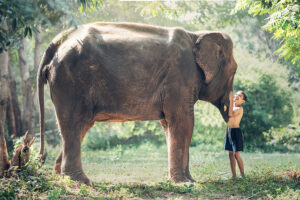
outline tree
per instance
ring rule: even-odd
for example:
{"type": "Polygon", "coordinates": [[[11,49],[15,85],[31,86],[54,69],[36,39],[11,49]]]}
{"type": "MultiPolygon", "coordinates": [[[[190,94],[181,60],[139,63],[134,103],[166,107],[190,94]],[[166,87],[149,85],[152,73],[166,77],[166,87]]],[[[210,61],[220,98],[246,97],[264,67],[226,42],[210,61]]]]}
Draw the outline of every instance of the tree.
{"type": "Polygon", "coordinates": [[[37,28],[37,32],[35,34],[35,41],[34,56],[34,68],[37,69],[38,69],[39,64],[40,60],[41,42],[42,42],[41,39],[41,27],[40,24],[37,28]]]}
{"type": "Polygon", "coordinates": [[[22,134],[22,129],[21,114],[17,96],[16,82],[14,79],[12,71],[11,54],[11,52],[9,52],[9,63],[8,67],[9,77],[8,76],[9,82],[9,100],[7,108],[7,117],[6,119],[7,127],[9,135],[13,136],[14,137],[23,135],[22,134]]]}
{"type": "MultiPolygon", "coordinates": [[[[101,0],[80,0],[76,1],[74,0],[70,1],[66,0],[61,1],[55,0],[56,1],[34,0],[4,0],[0,2],[0,25],[6,23],[6,28],[0,28],[0,53],[12,48],[18,48],[20,72],[22,81],[23,101],[23,132],[28,129],[30,134],[33,134],[35,114],[35,108],[33,103],[33,99],[35,92],[33,80],[36,80],[30,77],[29,67],[27,65],[27,56],[25,56],[25,43],[23,39],[25,37],[31,38],[34,33],[35,37],[34,62],[35,71],[37,71],[40,57],[41,37],[42,28],[48,27],[58,23],[63,24],[63,26],[77,25],[78,23],[76,16],[79,11],[83,12],[84,10],[97,8],[101,4],[101,0]]],[[[12,119],[18,120],[20,118],[16,116],[12,117],[12,109],[8,109],[8,116],[12,119]]],[[[7,123],[12,130],[14,122],[11,120],[7,122],[7,123]]],[[[14,79],[9,82],[14,84],[14,79]]],[[[10,105],[17,105],[10,102],[10,105]]],[[[10,97],[17,97],[14,95],[10,97]]],[[[14,98],[15,104],[17,102],[14,98]]],[[[21,124],[17,122],[16,125],[21,124]]],[[[19,129],[22,127],[18,125],[19,129]]],[[[17,114],[17,108],[15,114],[17,114]]],[[[11,79],[14,77],[10,76],[11,79]]]]}
{"type": "Polygon", "coordinates": [[[25,43],[26,45],[25,39],[21,40],[21,45],[19,49],[18,48],[19,61],[19,65],[22,84],[23,100],[23,105],[22,120],[23,130],[27,131],[31,134],[35,133],[34,132],[35,118],[35,109],[33,101],[33,87],[32,87],[30,75],[27,62],[27,58],[25,50],[25,43]]]}
{"type": "MultiPolygon", "coordinates": [[[[9,93],[8,86],[8,76],[9,78],[8,71],[8,53],[9,52],[5,51],[1,53],[0,54],[0,177],[3,176],[4,170],[6,170],[9,166],[9,162],[7,148],[6,142],[4,134],[4,125],[6,116],[6,112],[8,104],[9,93]]],[[[5,22],[1,25],[1,29],[7,29],[6,23],[5,22]]]]}
{"type": "Polygon", "coordinates": [[[300,15],[300,1],[298,0],[249,0],[238,0],[236,6],[236,10],[239,10],[247,8],[249,13],[255,16],[258,15],[264,15],[267,22],[263,27],[266,30],[273,33],[273,37],[282,42],[281,47],[276,51],[278,52],[286,59],[290,59],[294,63],[298,63],[298,67],[300,67],[300,43],[299,45],[300,37],[300,29],[299,25],[300,15]]]}
{"type": "Polygon", "coordinates": [[[32,37],[33,32],[38,32],[38,28],[40,25],[45,26],[52,24],[61,23],[67,26],[74,25],[74,26],[78,24],[77,18],[75,17],[79,11],[83,12],[86,9],[93,9],[98,7],[103,4],[101,0],[56,0],[52,1],[42,0],[2,0],[0,3],[0,24],[3,24],[5,20],[7,23],[7,29],[0,29],[0,52],[9,48],[13,46],[18,46],[20,42],[23,37],[32,37]]]}
{"type": "Polygon", "coordinates": [[[9,111],[8,115],[12,121],[13,120],[12,111],[11,107],[12,103],[9,99],[12,93],[9,89],[9,83],[13,83],[13,80],[9,81],[10,76],[8,68],[8,50],[17,47],[19,47],[19,56],[23,95],[23,106],[26,129],[29,129],[31,134],[33,133],[34,113],[32,86],[29,71],[26,62],[26,57],[24,51],[24,38],[28,36],[30,39],[35,31],[36,34],[36,41],[35,66],[37,66],[39,49],[40,47],[40,38],[38,34],[42,31],[37,29],[41,26],[44,27],[55,24],[60,23],[67,25],[77,25],[76,18],[78,11],[83,12],[86,8],[90,9],[95,8],[102,4],[101,0],[56,0],[52,1],[40,0],[2,0],[0,3],[0,175],[1,177],[9,165],[7,147],[4,135],[4,126],[6,119],[6,112],[9,111]]]}

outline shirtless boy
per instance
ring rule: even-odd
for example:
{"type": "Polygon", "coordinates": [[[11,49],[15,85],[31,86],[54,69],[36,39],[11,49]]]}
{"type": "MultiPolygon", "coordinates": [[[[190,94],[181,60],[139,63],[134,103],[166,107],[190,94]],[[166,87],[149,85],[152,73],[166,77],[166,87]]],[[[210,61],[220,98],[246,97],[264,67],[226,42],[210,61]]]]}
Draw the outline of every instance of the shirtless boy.
{"type": "Polygon", "coordinates": [[[240,151],[243,151],[243,134],[239,126],[241,120],[243,115],[243,108],[240,106],[248,99],[243,91],[239,91],[235,94],[234,98],[232,92],[230,94],[230,104],[229,111],[228,116],[229,114],[229,119],[227,123],[227,130],[225,146],[225,150],[228,150],[229,152],[230,165],[232,173],[232,179],[236,178],[236,161],[237,161],[241,175],[244,176],[244,170],[243,161],[240,155],[240,151]]]}

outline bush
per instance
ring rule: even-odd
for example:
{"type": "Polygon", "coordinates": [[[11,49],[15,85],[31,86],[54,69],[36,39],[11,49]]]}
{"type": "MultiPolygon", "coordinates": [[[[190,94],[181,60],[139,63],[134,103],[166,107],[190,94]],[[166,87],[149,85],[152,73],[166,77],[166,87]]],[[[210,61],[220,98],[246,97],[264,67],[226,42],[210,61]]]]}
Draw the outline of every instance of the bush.
{"type": "Polygon", "coordinates": [[[86,138],[83,143],[83,148],[87,147],[85,148],[92,150],[102,149],[105,150],[111,147],[118,146],[116,145],[120,144],[120,141],[117,135],[116,134],[112,135],[111,135],[107,133],[103,133],[99,132],[101,133],[88,133],[86,138]]]}
{"type": "Polygon", "coordinates": [[[293,118],[293,113],[291,93],[287,88],[281,88],[276,82],[274,77],[266,74],[264,74],[255,82],[248,82],[240,80],[237,80],[235,84],[235,90],[244,90],[248,98],[247,102],[243,105],[244,111],[244,115],[241,123],[241,127],[244,133],[245,141],[246,146],[252,145],[263,148],[266,141],[262,133],[269,130],[271,127],[277,128],[281,126],[285,126],[291,123],[293,118]]]}
{"type": "Polygon", "coordinates": [[[223,126],[212,126],[210,125],[206,126],[203,124],[199,123],[195,125],[194,129],[193,138],[192,136],[191,146],[206,145],[219,146],[221,150],[222,148],[225,136],[226,130],[225,122],[223,126]]]}
{"type": "Polygon", "coordinates": [[[263,133],[268,145],[269,145],[276,149],[286,150],[299,151],[300,149],[300,128],[299,126],[290,124],[289,126],[277,128],[272,128],[268,131],[263,133]]]}
{"type": "Polygon", "coordinates": [[[222,150],[223,148],[226,130],[226,125],[218,109],[210,103],[202,101],[198,101],[195,106],[195,114],[194,131],[191,143],[191,146],[199,146],[197,145],[206,146],[211,146],[211,148],[222,150]]]}
{"type": "Polygon", "coordinates": [[[119,145],[134,145],[136,146],[146,142],[147,141],[159,145],[165,142],[165,137],[162,129],[158,121],[148,121],[146,122],[133,122],[115,123],[107,122],[109,123],[104,122],[98,123],[89,131],[83,143],[83,147],[91,150],[104,149],[104,150],[119,145]]]}

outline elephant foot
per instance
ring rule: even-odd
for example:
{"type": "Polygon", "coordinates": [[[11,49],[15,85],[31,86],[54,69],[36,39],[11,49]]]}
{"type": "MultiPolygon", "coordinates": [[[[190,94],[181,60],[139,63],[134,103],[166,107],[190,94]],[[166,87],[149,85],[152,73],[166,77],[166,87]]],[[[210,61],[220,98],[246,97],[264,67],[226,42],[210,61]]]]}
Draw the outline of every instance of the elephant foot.
{"type": "Polygon", "coordinates": [[[189,181],[190,182],[196,182],[191,176],[187,176],[187,178],[189,181]]]}
{"type": "Polygon", "coordinates": [[[176,183],[187,182],[195,182],[195,181],[190,174],[189,170],[188,169],[183,173],[182,174],[181,170],[175,171],[176,170],[171,170],[171,172],[169,178],[172,182],[176,183]]]}
{"type": "Polygon", "coordinates": [[[179,176],[181,177],[177,176],[175,177],[170,177],[170,180],[175,183],[178,183],[189,182],[189,179],[185,176],[179,176]]]}
{"type": "Polygon", "coordinates": [[[184,176],[180,177],[171,177],[170,180],[175,183],[179,183],[190,182],[197,182],[191,177],[184,176]]]}
{"type": "Polygon", "coordinates": [[[186,178],[190,181],[188,182],[196,182],[192,177],[190,174],[189,170],[188,172],[185,173],[186,178]]]}
{"type": "Polygon", "coordinates": [[[53,169],[56,174],[61,174],[61,163],[56,163],[53,169]]]}
{"type": "Polygon", "coordinates": [[[174,172],[170,173],[169,179],[173,182],[175,183],[188,182],[189,182],[189,180],[183,173],[179,173],[172,171],[174,172]]]}
{"type": "Polygon", "coordinates": [[[83,171],[79,171],[77,172],[63,172],[63,175],[71,176],[70,177],[73,181],[77,181],[85,184],[90,186],[91,185],[91,181],[89,179],[84,173],[83,171]]]}

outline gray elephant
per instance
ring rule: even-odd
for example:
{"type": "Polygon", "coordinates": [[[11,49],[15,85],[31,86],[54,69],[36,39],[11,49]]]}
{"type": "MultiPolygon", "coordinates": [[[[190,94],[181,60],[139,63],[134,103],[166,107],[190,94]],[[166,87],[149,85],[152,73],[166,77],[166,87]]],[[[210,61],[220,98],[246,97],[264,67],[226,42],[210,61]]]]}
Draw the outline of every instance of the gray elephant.
{"type": "Polygon", "coordinates": [[[233,45],[229,36],[219,32],[190,32],[180,28],[169,28],[131,23],[90,23],[57,35],[47,48],[42,59],[37,76],[37,80],[40,108],[41,146],[40,154],[44,154],[44,84],[49,83],[51,98],[55,108],[62,139],[62,150],[56,161],[55,171],[60,174],[68,175],[73,179],[89,184],[89,180],[83,171],[81,161],[81,143],[89,129],[97,121],[117,122],[132,121],[159,120],[166,135],[168,154],[169,178],[175,182],[193,181],[189,171],[189,148],[194,126],[194,105],[197,100],[208,101],[217,107],[222,115],[224,120],[228,122],[229,94],[232,90],[234,74],[238,68],[233,56],[233,45]]]}

